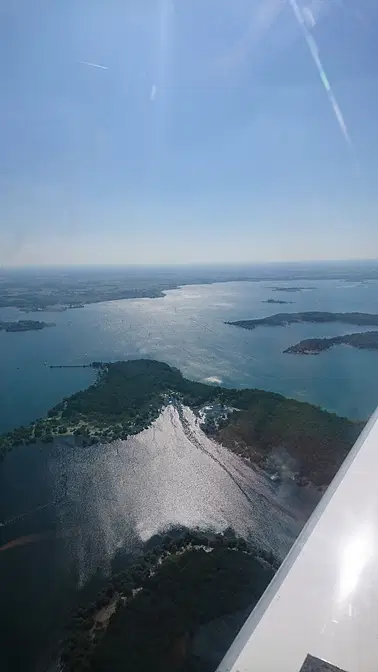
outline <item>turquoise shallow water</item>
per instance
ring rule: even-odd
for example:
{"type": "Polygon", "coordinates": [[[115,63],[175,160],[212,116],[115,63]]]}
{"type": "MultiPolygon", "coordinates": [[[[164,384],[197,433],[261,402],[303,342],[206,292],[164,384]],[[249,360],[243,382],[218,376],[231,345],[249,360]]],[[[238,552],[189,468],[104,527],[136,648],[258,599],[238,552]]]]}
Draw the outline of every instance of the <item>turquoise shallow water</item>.
{"type": "MultiPolygon", "coordinates": [[[[89,384],[93,379],[93,372],[85,369],[50,370],[44,363],[73,364],[90,362],[95,359],[112,360],[134,357],[149,357],[159,359],[176,366],[188,377],[199,380],[216,377],[226,386],[255,387],[272,390],[323,406],[330,410],[354,418],[366,418],[378,404],[378,353],[358,350],[343,346],[335,348],[316,357],[291,356],[281,353],[286,347],[306,337],[327,336],[363,330],[352,326],[331,324],[319,325],[302,324],[283,328],[262,327],[250,332],[223,324],[228,320],[257,317],[280,312],[311,310],[378,312],[377,281],[360,284],[343,281],[309,281],[298,283],[265,282],[239,282],[188,286],[170,291],[161,299],[126,300],[92,305],[60,313],[42,313],[43,320],[56,322],[56,327],[38,332],[0,333],[0,430],[4,431],[40,416],[63,397],[89,384]],[[296,293],[271,292],[272,285],[290,286],[301,284],[315,289],[296,293]],[[286,299],[294,302],[283,306],[261,303],[266,298],[286,299]]],[[[12,309],[0,309],[0,319],[15,319],[25,316],[12,309]]],[[[41,319],[41,313],[29,313],[29,319],[41,319]]]]}

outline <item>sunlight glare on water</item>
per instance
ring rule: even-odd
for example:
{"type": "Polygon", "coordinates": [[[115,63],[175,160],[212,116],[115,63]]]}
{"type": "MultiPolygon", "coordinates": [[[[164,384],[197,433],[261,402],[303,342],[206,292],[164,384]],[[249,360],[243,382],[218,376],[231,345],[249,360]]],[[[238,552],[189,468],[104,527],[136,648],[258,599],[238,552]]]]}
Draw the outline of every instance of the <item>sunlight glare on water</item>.
{"type": "MultiPolygon", "coordinates": [[[[118,548],[131,548],[138,538],[143,541],[172,527],[211,529],[218,532],[230,527],[244,537],[251,537],[283,558],[305,519],[305,506],[302,512],[295,498],[296,486],[281,499],[279,491],[273,489],[265,477],[250,469],[243,460],[212,441],[202,432],[194,415],[189,409],[184,409],[182,423],[176,408],[169,405],[151,427],[124,441],[117,441],[107,446],[93,446],[88,450],[75,450],[65,464],[67,497],[59,512],[61,529],[68,530],[76,526],[81,532],[66,538],[70,556],[75,558],[79,568],[80,584],[84,584],[100,565],[107,570],[118,548]]],[[[62,465],[56,461],[52,466],[60,473],[62,465]]]]}

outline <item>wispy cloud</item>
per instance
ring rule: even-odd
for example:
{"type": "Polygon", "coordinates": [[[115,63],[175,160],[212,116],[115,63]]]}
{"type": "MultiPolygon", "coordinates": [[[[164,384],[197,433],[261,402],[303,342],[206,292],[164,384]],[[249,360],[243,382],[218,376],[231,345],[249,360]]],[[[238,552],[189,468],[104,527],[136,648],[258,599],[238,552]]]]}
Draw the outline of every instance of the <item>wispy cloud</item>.
{"type": "Polygon", "coordinates": [[[155,99],[157,92],[157,86],[154,84],[152,87],[150,95],[150,100],[152,103],[155,99]]]}
{"type": "Polygon", "coordinates": [[[108,67],[100,64],[79,60],[78,63],[92,67],[105,70],[108,70],[108,67]]]}

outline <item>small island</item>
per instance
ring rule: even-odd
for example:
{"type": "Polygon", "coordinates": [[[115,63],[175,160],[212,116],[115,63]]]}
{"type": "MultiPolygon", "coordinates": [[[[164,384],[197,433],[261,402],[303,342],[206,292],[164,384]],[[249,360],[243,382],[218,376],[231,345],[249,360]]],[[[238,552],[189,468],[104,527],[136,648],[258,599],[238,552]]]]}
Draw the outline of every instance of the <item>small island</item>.
{"type": "Polygon", "coordinates": [[[226,324],[250,330],[252,330],[259,326],[286,326],[297,323],[334,323],[351,324],[361,326],[378,326],[378,314],[362,313],[359,312],[337,313],[314,311],[309,312],[287,313],[279,313],[267,317],[247,320],[241,320],[224,323],[226,324]]]}
{"type": "Polygon", "coordinates": [[[361,349],[378,350],[378,331],[371,331],[367,332],[347,334],[345,335],[327,338],[319,338],[305,339],[283,351],[285,353],[307,355],[317,355],[331,348],[336,345],[344,344],[361,349]]]}
{"type": "Polygon", "coordinates": [[[304,287],[300,286],[288,287],[282,287],[276,286],[274,287],[269,287],[272,291],[279,292],[291,292],[291,293],[303,291],[317,289],[314,287],[304,287]]]}
{"type": "Polygon", "coordinates": [[[290,304],[294,302],[290,301],[280,300],[272,299],[268,299],[263,301],[262,302],[262,303],[273,304],[290,304]]]}
{"type": "Polygon", "coordinates": [[[0,331],[13,332],[31,331],[36,330],[41,330],[45,328],[55,326],[55,323],[47,323],[42,321],[24,320],[17,321],[9,322],[0,321],[0,331]]]}
{"type": "Polygon", "coordinates": [[[97,371],[97,380],[89,387],[66,398],[48,412],[47,416],[33,422],[28,427],[21,427],[0,436],[0,457],[19,444],[51,443],[55,437],[73,437],[78,447],[100,443],[105,444],[137,434],[150,425],[167,405],[174,405],[180,414],[182,406],[190,407],[198,417],[202,430],[212,438],[264,470],[271,469],[272,452],[285,450],[298,466],[298,483],[306,479],[318,486],[327,485],[335,474],[360,432],[364,423],[351,421],[307,403],[286,398],[279,394],[256,389],[232,389],[191,381],[183,377],[179,370],[161,362],[143,359],[108,363],[94,362],[90,365],[97,371]]]}

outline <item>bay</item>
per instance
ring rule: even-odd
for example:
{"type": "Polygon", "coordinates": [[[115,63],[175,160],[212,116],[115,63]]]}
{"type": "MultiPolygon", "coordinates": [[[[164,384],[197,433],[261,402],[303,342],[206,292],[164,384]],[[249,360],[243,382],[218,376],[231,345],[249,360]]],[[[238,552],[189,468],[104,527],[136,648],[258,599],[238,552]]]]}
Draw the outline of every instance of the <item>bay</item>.
{"type": "MultiPolygon", "coordinates": [[[[306,337],[324,337],[369,329],[346,325],[328,324],[319,325],[303,324],[282,328],[263,327],[249,332],[223,323],[227,321],[265,316],[278,312],[293,312],[309,310],[378,312],[377,281],[362,283],[317,280],[300,283],[313,290],[287,293],[272,291],[271,286],[295,286],[287,282],[233,282],[208,285],[194,285],[167,292],[164,298],[120,301],[88,305],[81,309],[43,313],[44,320],[56,322],[56,327],[38,331],[14,333],[0,332],[0,431],[5,431],[41,416],[64,396],[83,388],[93,381],[93,372],[85,369],[49,369],[48,364],[82,364],[97,360],[110,361],[140,357],[155,358],[176,366],[188,377],[196,380],[219,379],[225,386],[254,387],[270,390],[320,405],[330,410],[352,418],[365,419],[372,413],[378,401],[377,353],[340,346],[314,358],[283,354],[284,348],[306,337]],[[271,297],[294,302],[286,305],[267,304],[262,302],[271,297]]],[[[13,309],[0,309],[0,320],[16,319],[24,315],[13,309]]],[[[28,313],[29,319],[41,319],[41,313],[28,313]]]]}
{"type": "MultiPolygon", "coordinates": [[[[0,466],[0,521],[12,521],[0,528],[0,575],[2,580],[1,643],[3,653],[2,670],[45,671],[54,659],[65,621],[81,590],[105,580],[121,552],[135,552],[149,537],[173,525],[211,527],[218,530],[231,524],[240,534],[256,536],[263,544],[261,520],[270,520],[267,527],[273,547],[284,556],[315,502],[303,501],[303,494],[292,485],[279,488],[255,474],[235,456],[216,453],[220,463],[212,460],[181,434],[182,426],[174,419],[163,418],[143,436],[125,442],[79,450],[68,441],[59,441],[53,446],[27,446],[13,450],[0,466]],[[268,510],[259,511],[260,501],[268,502],[268,510]]],[[[0,431],[4,431],[44,415],[53,404],[95,380],[92,369],[49,369],[49,364],[76,364],[143,357],[159,359],[177,367],[189,378],[236,387],[255,387],[280,392],[353,418],[367,418],[378,402],[377,353],[340,346],[315,357],[289,356],[281,351],[304,338],[328,336],[365,330],[338,324],[299,324],[284,328],[264,327],[249,331],[227,325],[226,321],[266,316],[278,312],[293,312],[310,310],[378,312],[376,280],[363,283],[318,280],[299,283],[312,288],[301,292],[272,292],[272,286],[294,286],[287,282],[237,282],[188,286],[167,292],[164,298],[110,302],[62,312],[43,313],[43,320],[56,322],[56,326],[38,332],[0,333],[0,431]],[[283,306],[263,303],[269,297],[294,302],[283,306]]],[[[0,309],[0,320],[17,319],[25,316],[14,309],[0,309]]],[[[29,319],[41,319],[41,313],[29,313],[29,319]]]]}

